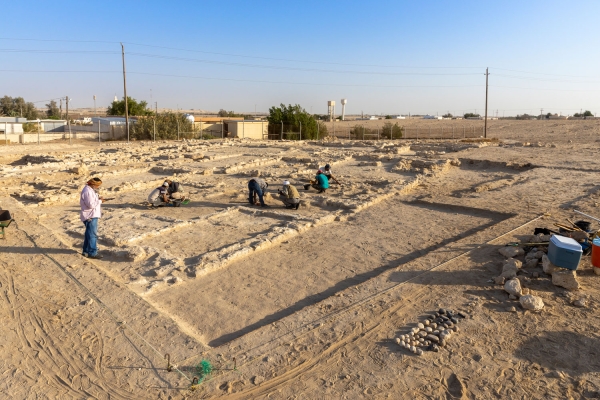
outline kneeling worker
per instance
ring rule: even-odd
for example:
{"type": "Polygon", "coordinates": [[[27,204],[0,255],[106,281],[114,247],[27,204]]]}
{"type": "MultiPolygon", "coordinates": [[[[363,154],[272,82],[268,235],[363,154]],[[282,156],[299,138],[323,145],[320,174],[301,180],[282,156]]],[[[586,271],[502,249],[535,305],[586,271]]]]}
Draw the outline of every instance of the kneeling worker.
{"type": "Polygon", "coordinates": [[[259,205],[256,198],[258,195],[258,198],[262,207],[268,207],[264,202],[263,195],[268,186],[267,182],[260,178],[253,178],[248,182],[249,196],[249,203],[252,205],[259,205]]]}
{"type": "Polygon", "coordinates": [[[170,199],[179,199],[183,200],[186,196],[180,184],[177,182],[168,179],[164,182],[168,184],[167,190],[170,199]]]}
{"type": "Polygon", "coordinates": [[[293,208],[298,209],[300,204],[299,192],[297,190],[287,179],[283,183],[283,188],[279,191],[280,199],[284,204],[286,208],[293,208]]]}
{"type": "Polygon", "coordinates": [[[330,164],[327,164],[323,167],[318,168],[322,171],[323,171],[323,174],[327,177],[328,181],[334,180],[336,182],[334,183],[340,184],[338,180],[332,175],[331,167],[330,164]]]}
{"type": "Polygon", "coordinates": [[[321,169],[320,168],[317,172],[316,176],[314,181],[311,181],[311,186],[319,191],[317,192],[319,193],[324,193],[329,187],[329,181],[321,169]]]}

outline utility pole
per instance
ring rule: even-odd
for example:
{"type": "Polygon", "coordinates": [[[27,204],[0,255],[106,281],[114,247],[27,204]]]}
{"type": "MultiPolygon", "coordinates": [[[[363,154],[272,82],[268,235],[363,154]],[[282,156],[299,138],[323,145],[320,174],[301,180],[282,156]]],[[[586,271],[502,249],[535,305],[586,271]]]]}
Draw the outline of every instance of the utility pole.
{"type": "Polygon", "coordinates": [[[98,117],[97,113],[96,104],[96,95],[93,96],[94,104],[94,113],[96,117],[98,117]]]}
{"type": "Polygon", "coordinates": [[[541,108],[540,119],[541,121],[543,118],[543,108],[541,108]]]}
{"type": "Polygon", "coordinates": [[[157,114],[157,102],[155,102],[155,114],[157,114]]]}
{"type": "Polygon", "coordinates": [[[66,104],[66,115],[67,123],[69,131],[69,144],[71,144],[71,129],[69,117],[69,98],[67,95],[65,100],[66,104]]]}
{"type": "Polygon", "coordinates": [[[484,138],[487,138],[487,125],[488,105],[488,79],[489,75],[488,68],[486,68],[486,74],[485,72],[486,78],[486,92],[485,107],[485,111],[484,130],[484,138]]]}
{"type": "Polygon", "coordinates": [[[60,119],[64,118],[63,117],[62,112],[62,98],[60,98],[60,111],[59,109],[60,119]]]}
{"type": "Polygon", "coordinates": [[[129,144],[129,125],[128,108],[128,104],[126,86],[126,71],[125,60],[124,47],[122,43],[121,42],[122,52],[123,76],[124,82],[124,86],[125,108],[126,127],[127,135],[127,141],[129,144]]]}

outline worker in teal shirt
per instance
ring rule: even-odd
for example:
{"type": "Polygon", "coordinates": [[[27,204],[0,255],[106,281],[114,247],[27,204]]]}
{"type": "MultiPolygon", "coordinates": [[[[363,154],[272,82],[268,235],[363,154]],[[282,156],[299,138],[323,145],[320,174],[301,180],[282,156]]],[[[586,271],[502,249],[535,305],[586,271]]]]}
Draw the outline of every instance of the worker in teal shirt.
{"type": "Polygon", "coordinates": [[[316,182],[311,186],[318,190],[318,193],[324,193],[327,188],[328,190],[329,186],[329,181],[327,177],[320,168],[317,172],[316,177],[316,182]]]}

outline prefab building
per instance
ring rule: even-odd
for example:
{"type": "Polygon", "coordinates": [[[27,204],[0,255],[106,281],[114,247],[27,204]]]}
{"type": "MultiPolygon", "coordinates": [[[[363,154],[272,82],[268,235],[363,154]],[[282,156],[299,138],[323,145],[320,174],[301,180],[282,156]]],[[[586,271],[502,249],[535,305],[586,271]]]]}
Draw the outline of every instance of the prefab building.
{"type": "Polygon", "coordinates": [[[266,140],[268,137],[268,121],[246,120],[224,120],[224,129],[227,137],[256,139],[259,140],[266,140]]]}
{"type": "Polygon", "coordinates": [[[237,120],[241,121],[244,119],[241,117],[206,117],[194,116],[194,126],[196,131],[204,135],[206,134],[211,135],[217,137],[226,136],[226,130],[223,125],[225,121],[237,121],[237,120]]]}

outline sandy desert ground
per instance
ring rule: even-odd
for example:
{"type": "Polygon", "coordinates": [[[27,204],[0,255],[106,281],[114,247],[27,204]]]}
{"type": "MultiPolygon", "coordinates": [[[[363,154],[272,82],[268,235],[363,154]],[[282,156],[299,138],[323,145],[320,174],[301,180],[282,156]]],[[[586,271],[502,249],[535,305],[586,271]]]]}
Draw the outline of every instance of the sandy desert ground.
{"type": "MultiPolygon", "coordinates": [[[[492,141],[428,140],[362,141],[328,140],[311,142],[227,140],[150,143],[87,142],[0,146],[0,206],[16,218],[0,242],[0,352],[0,397],[20,399],[199,399],[215,397],[289,399],[571,399],[600,398],[600,276],[595,275],[588,256],[584,256],[575,276],[580,289],[569,290],[555,285],[537,257],[516,256],[524,265],[516,273],[523,290],[543,299],[542,311],[527,311],[494,280],[502,273],[506,258],[498,252],[509,242],[529,240],[536,226],[556,229],[553,223],[579,219],[573,208],[600,218],[600,121],[490,121],[492,141]],[[78,193],[91,176],[102,177],[101,195],[115,199],[104,204],[99,230],[102,261],[80,256],[84,229],[79,219],[78,193]],[[459,313],[458,328],[440,349],[417,355],[395,343],[441,307],[459,313]],[[323,165],[329,162],[338,181],[326,194],[301,190],[302,204],[298,211],[285,209],[274,195],[285,178],[300,188],[323,165]],[[187,206],[151,209],[144,204],[148,193],[168,176],[182,183],[193,199],[187,206]],[[247,205],[247,180],[258,174],[269,182],[268,209],[247,205]],[[191,385],[202,360],[208,360],[215,369],[197,385],[191,385]],[[175,367],[167,370],[166,353],[175,367]]],[[[423,126],[447,121],[422,121],[423,126]]]]}

